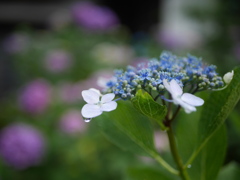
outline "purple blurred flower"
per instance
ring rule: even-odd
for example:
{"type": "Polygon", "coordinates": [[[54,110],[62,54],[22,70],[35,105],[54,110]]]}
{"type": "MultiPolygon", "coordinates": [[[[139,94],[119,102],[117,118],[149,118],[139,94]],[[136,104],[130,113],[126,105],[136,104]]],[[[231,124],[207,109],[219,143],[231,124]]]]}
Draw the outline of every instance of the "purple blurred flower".
{"type": "Polygon", "coordinates": [[[86,129],[86,124],[82,118],[81,114],[79,110],[70,110],[63,114],[63,115],[60,120],[60,129],[64,132],[68,134],[74,134],[82,132],[86,129]]]}
{"type": "Polygon", "coordinates": [[[19,53],[27,49],[29,42],[29,37],[27,35],[18,33],[14,33],[16,34],[13,34],[6,38],[3,43],[3,46],[6,52],[16,54],[14,53],[19,53]]]}
{"type": "Polygon", "coordinates": [[[111,10],[109,8],[105,7],[98,6],[90,2],[81,2],[75,5],[74,4],[72,14],[73,12],[73,17],[78,24],[85,28],[89,30],[99,31],[106,31],[111,30],[117,27],[119,23],[119,20],[115,13],[111,10]]]}
{"type": "Polygon", "coordinates": [[[26,85],[22,91],[19,97],[19,102],[21,109],[29,113],[33,114],[37,114],[41,113],[45,110],[48,105],[50,101],[50,93],[51,89],[49,84],[45,81],[40,79],[36,80],[35,80],[26,85]]]}
{"type": "Polygon", "coordinates": [[[66,71],[70,67],[72,63],[72,59],[71,55],[67,52],[63,50],[55,50],[50,52],[49,52],[46,57],[44,63],[45,63],[45,67],[49,72],[58,73],[66,71]]]}
{"type": "Polygon", "coordinates": [[[0,138],[0,153],[4,161],[9,165],[21,170],[29,167],[35,165],[39,164],[44,154],[45,148],[45,143],[44,139],[42,135],[39,131],[28,125],[18,123],[20,124],[12,124],[6,127],[1,131],[0,138]]]}

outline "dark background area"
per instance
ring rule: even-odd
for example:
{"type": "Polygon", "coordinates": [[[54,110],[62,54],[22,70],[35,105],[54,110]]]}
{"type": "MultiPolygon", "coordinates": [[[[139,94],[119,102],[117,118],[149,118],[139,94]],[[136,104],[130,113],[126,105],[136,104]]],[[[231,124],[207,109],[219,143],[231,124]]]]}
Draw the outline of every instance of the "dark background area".
{"type": "MultiPolygon", "coordinates": [[[[16,28],[20,25],[25,24],[29,25],[34,28],[41,29],[47,28],[46,18],[50,13],[59,8],[68,6],[75,1],[61,0],[35,0],[34,3],[30,0],[29,1],[17,0],[2,0],[0,3],[0,8],[3,9],[5,5],[9,9],[13,8],[13,12],[9,11],[0,12],[0,22],[1,28],[0,33],[8,33],[16,28]],[[32,10],[36,8],[36,11],[32,10]]],[[[95,1],[100,5],[109,7],[116,12],[120,19],[122,24],[126,25],[133,33],[140,31],[148,32],[150,27],[157,24],[159,20],[160,13],[159,13],[161,1],[157,0],[153,0],[146,3],[146,1],[129,1],[125,0],[119,1],[103,0],[95,1]]]]}

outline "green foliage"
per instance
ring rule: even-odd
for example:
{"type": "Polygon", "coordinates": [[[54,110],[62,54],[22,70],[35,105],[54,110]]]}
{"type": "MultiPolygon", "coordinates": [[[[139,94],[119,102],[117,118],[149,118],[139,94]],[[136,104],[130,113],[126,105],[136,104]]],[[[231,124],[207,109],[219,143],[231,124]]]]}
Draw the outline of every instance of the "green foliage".
{"type": "Polygon", "coordinates": [[[225,89],[217,92],[213,92],[205,103],[202,111],[200,120],[196,121],[197,116],[186,116],[187,120],[182,120],[178,122],[177,129],[177,137],[179,141],[180,152],[185,162],[192,150],[196,149],[186,164],[186,168],[191,162],[191,169],[188,170],[191,177],[195,179],[199,176],[199,179],[216,179],[218,172],[221,167],[224,160],[227,145],[226,140],[226,133],[223,124],[226,119],[235,106],[239,100],[240,96],[240,68],[236,68],[234,72],[234,76],[229,86],[225,89]],[[193,121],[188,121],[190,117],[193,121]]]}
{"type": "MultiPolygon", "coordinates": [[[[206,145],[191,164],[187,164],[188,166],[188,172],[191,179],[198,180],[207,180],[211,179],[211,180],[215,179],[221,167],[224,160],[226,149],[227,144],[226,137],[226,132],[224,126],[215,133],[206,145]]],[[[198,118],[199,112],[197,112],[189,115],[181,114],[181,118],[177,124],[176,129],[176,134],[177,140],[179,147],[180,154],[184,162],[188,159],[190,154],[194,151],[198,137],[197,131],[198,127],[198,118]]]]}
{"type": "Polygon", "coordinates": [[[199,123],[199,131],[200,145],[208,141],[211,137],[222,125],[239,100],[240,98],[240,68],[236,68],[234,71],[234,75],[232,80],[228,87],[225,89],[221,91],[213,92],[209,97],[209,99],[205,102],[204,106],[199,123]]]}
{"type": "Polygon", "coordinates": [[[231,164],[226,165],[221,171],[219,174],[218,179],[216,180],[228,180],[226,179],[233,180],[238,180],[240,176],[240,169],[238,165],[239,164],[233,163],[229,163],[231,164]]]}
{"type": "MultiPolygon", "coordinates": [[[[220,169],[221,168],[224,161],[227,146],[226,131],[224,126],[221,127],[221,128],[217,130],[212,137],[208,142],[194,162],[193,161],[192,166],[196,166],[195,171],[198,174],[199,180],[207,180],[211,179],[212,180],[216,179],[217,176],[220,169]]],[[[191,177],[197,180],[195,177],[196,177],[196,173],[191,177]]]]}
{"type": "Polygon", "coordinates": [[[124,150],[127,150],[137,154],[153,157],[157,161],[165,168],[170,172],[177,175],[177,171],[174,169],[159,156],[155,148],[153,138],[153,128],[151,122],[146,117],[141,114],[133,107],[131,103],[124,101],[126,102],[118,102],[118,106],[117,110],[110,112],[105,113],[96,119],[96,121],[99,125],[103,132],[110,141],[117,145],[124,150]]]}
{"type": "Polygon", "coordinates": [[[148,117],[151,119],[155,120],[160,126],[163,129],[165,129],[164,125],[163,125],[162,121],[165,116],[167,112],[167,110],[166,106],[161,105],[154,101],[152,97],[146,92],[141,89],[139,90],[138,90],[135,97],[131,100],[133,104],[133,105],[139,112],[148,117]]]}
{"type": "Polygon", "coordinates": [[[164,174],[164,171],[159,169],[148,167],[136,167],[134,168],[129,168],[128,171],[129,176],[131,179],[132,180],[173,180],[173,178],[168,175],[166,175],[166,171],[164,174]]]}
{"type": "Polygon", "coordinates": [[[143,155],[151,154],[156,152],[154,145],[153,138],[153,129],[150,121],[147,120],[147,118],[140,114],[134,109],[130,103],[125,101],[126,102],[118,102],[118,106],[117,110],[110,112],[105,113],[99,117],[95,119],[101,128],[108,139],[125,150],[129,150],[129,151],[143,155]]]}

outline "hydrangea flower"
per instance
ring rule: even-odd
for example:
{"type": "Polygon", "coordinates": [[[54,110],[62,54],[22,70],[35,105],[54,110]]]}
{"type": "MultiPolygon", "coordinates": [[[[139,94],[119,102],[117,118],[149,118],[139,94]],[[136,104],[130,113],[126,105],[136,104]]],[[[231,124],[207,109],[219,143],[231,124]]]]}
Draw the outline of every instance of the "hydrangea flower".
{"type": "MultiPolygon", "coordinates": [[[[205,90],[222,90],[224,86],[232,80],[233,72],[229,73],[224,76],[224,80],[220,77],[216,71],[216,66],[207,64],[202,61],[202,59],[188,54],[186,57],[179,57],[169,52],[163,52],[158,59],[154,58],[147,62],[144,62],[135,66],[127,66],[126,70],[121,69],[115,70],[114,75],[110,80],[104,84],[108,87],[103,89],[105,95],[101,95],[99,91],[91,90],[83,91],[82,95],[84,99],[88,104],[85,105],[82,110],[82,115],[86,118],[91,118],[100,115],[104,111],[110,111],[116,109],[117,105],[115,101],[112,101],[115,96],[119,99],[128,100],[132,99],[136,94],[139,89],[144,89],[156,102],[161,97],[163,105],[171,105],[168,103],[173,103],[184,109],[186,113],[190,113],[196,111],[196,107],[204,104],[204,100],[194,95],[197,92],[205,90]],[[164,97],[166,93],[170,94],[173,99],[169,100],[164,97]]],[[[175,113],[178,112],[177,108],[175,113]]]]}
{"type": "Polygon", "coordinates": [[[74,134],[84,132],[86,128],[86,124],[84,122],[80,112],[77,110],[71,109],[64,113],[60,119],[60,129],[67,134],[74,134]]]}
{"type": "Polygon", "coordinates": [[[102,111],[106,111],[108,112],[116,109],[117,105],[118,104],[114,101],[113,100],[115,96],[113,93],[102,95],[99,90],[91,88],[92,89],[82,91],[82,94],[83,98],[87,103],[88,104],[84,105],[81,111],[83,117],[88,118],[92,118],[100,115],[104,112],[102,111]]]}
{"type": "Polygon", "coordinates": [[[166,134],[166,133],[159,131],[155,131],[154,134],[154,140],[155,146],[158,151],[158,152],[162,152],[168,150],[169,147],[168,138],[166,134]]]}
{"type": "Polygon", "coordinates": [[[181,23],[183,22],[178,22],[178,23],[176,23],[165,25],[165,24],[157,31],[156,36],[158,43],[169,49],[176,50],[182,49],[180,50],[187,49],[194,49],[199,48],[202,44],[203,43],[202,39],[203,39],[198,32],[195,31],[191,28],[184,24],[183,26],[181,23]],[[179,23],[182,26],[179,26],[179,23]],[[177,25],[177,29],[176,27],[177,25]]]}
{"type": "Polygon", "coordinates": [[[93,3],[89,2],[81,2],[74,5],[72,13],[73,13],[73,16],[76,22],[84,28],[88,30],[97,31],[108,31],[113,29],[119,25],[119,20],[115,13],[111,10],[109,8],[105,7],[98,6],[93,3]]]}
{"type": "Polygon", "coordinates": [[[59,98],[63,103],[72,104],[73,104],[81,100],[81,95],[79,94],[83,89],[82,87],[84,86],[82,82],[61,82],[56,88],[56,92],[59,98]]]}
{"type": "Polygon", "coordinates": [[[1,131],[0,136],[0,154],[5,162],[10,165],[16,168],[17,169],[25,169],[31,166],[33,166],[39,164],[44,154],[45,148],[45,141],[43,136],[39,131],[29,125],[17,123],[16,124],[12,124],[6,127],[1,131]]]}
{"type": "Polygon", "coordinates": [[[114,75],[115,79],[107,82],[108,89],[104,92],[109,93],[113,93],[117,96],[123,99],[130,99],[135,96],[138,89],[143,89],[149,92],[155,92],[158,94],[163,95],[165,91],[165,88],[163,84],[163,80],[165,79],[170,82],[173,78],[182,88],[191,93],[195,93],[199,91],[210,89],[218,89],[224,86],[224,83],[221,77],[217,74],[216,70],[216,66],[212,65],[208,65],[199,58],[189,55],[186,57],[178,57],[169,52],[163,52],[158,59],[152,59],[146,63],[140,64],[136,67],[128,66],[126,71],[122,70],[116,70],[114,75]]]}
{"type": "Polygon", "coordinates": [[[223,81],[225,82],[225,86],[221,88],[216,89],[212,89],[215,91],[219,91],[223,90],[228,87],[228,86],[232,80],[234,75],[234,71],[233,70],[230,72],[226,73],[223,77],[223,81]]]}
{"type": "Polygon", "coordinates": [[[179,105],[184,108],[184,109],[186,113],[190,113],[197,110],[196,109],[195,106],[199,106],[203,105],[204,102],[205,101],[200,98],[196,96],[189,93],[183,93],[183,91],[181,87],[179,85],[174,79],[170,81],[170,83],[169,84],[165,78],[163,81],[163,83],[168,92],[171,94],[174,104],[179,105]]]}
{"type": "Polygon", "coordinates": [[[65,71],[70,68],[70,67],[72,64],[72,58],[70,54],[67,51],[63,50],[55,50],[48,52],[44,60],[44,64],[47,71],[54,73],[60,73],[65,71]]]}
{"type": "Polygon", "coordinates": [[[4,40],[3,45],[4,49],[9,53],[11,54],[15,54],[23,52],[28,49],[30,42],[30,38],[25,34],[19,33],[15,33],[11,35],[4,40]]]}
{"type": "Polygon", "coordinates": [[[24,87],[19,96],[19,100],[20,108],[24,111],[33,114],[38,114],[43,113],[45,109],[46,109],[50,102],[51,90],[50,86],[46,81],[41,79],[37,79],[29,83],[24,87]]]}

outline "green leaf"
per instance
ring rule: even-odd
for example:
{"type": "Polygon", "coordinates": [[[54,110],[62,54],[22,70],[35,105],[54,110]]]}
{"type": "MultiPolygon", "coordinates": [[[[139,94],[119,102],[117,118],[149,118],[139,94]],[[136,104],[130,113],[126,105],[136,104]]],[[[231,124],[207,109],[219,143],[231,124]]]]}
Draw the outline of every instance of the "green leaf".
{"type": "MultiPolygon", "coordinates": [[[[227,144],[227,139],[226,132],[224,126],[217,130],[212,137],[206,144],[202,150],[198,155],[194,161],[190,164],[187,170],[191,179],[198,180],[212,180],[216,179],[218,173],[224,161],[227,144]]],[[[199,112],[189,114],[185,114],[181,113],[180,118],[177,124],[176,129],[176,135],[178,147],[180,155],[185,163],[187,159],[188,161],[189,156],[194,150],[197,144],[198,136],[197,130],[198,128],[198,119],[199,112]]]]}
{"type": "MultiPolygon", "coordinates": [[[[231,132],[235,133],[237,134],[233,134],[235,135],[238,134],[236,135],[240,135],[240,122],[239,117],[240,119],[240,113],[238,108],[234,108],[236,109],[230,114],[229,118],[231,126],[232,127],[234,131],[231,132]]],[[[237,141],[238,143],[238,139],[234,139],[237,141]]]]}
{"type": "Polygon", "coordinates": [[[239,101],[240,97],[240,68],[238,67],[239,68],[235,68],[233,78],[231,82],[226,89],[225,89],[221,91],[212,92],[207,101],[205,102],[199,123],[199,132],[200,146],[203,146],[211,137],[222,125],[237,103],[239,101]]]}
{"type": "Polygon", "coordinates": [[[165,127],[163,124],[162,119],[166,116],[167,110],[166,106],[161,105],[154,101],[152,97],[146,92],[140,89],[141,90],[138,90],[135,97],[131,100],[133,104],[133,105],[139,112],[148,117],[151,119],[155,120],[159,124],[162,129],[165,129],[165,127]]]}
{"type": "Polygon", "coordinates": [[[150,121],[145,117],[136,111],[130,103],[126,101],[119,101],[117,109],[113,111],[103,113],[100,117],[96,118],[96,122],[97,122],[108,139],[123,149],[131,151],[131,152],[143,155],[148,155],[156,152],[153,139],[153,129],[150,121]]]}
{"type": "Polygon", "coordinates": [[[235,163],[233,162],[229,164],[224,167],[220,172],[218,178],[218,180],[228,180],[226,179],[233,180],[239,180],[240,174],[240,167],[235,163]]]}
{"type": "Polygon", "coordinates": [[[164,167],[174,174],[177,174],[177,171],[174,169],[159,156],[155,148],[153,138],[153,128],[151,123],[146,117],[141,114],[134,108],[130,102],[125,102],[119,101],[117,109],[113,111],[103,113],[100,117],[96,118],[96,121],[99,125],[106,137],[121,148],[138,154],[153,157],[157,161],[164,167]]]}
{"type": "Polygon", "coordinates": [[[168,175],[162,170],[154,168],[148,167],[136,167],[134,168],[129,168],[128,170],[128,174],[131,180],[171,180],[176,179],[168,175]]]}
{"type": "MultiPolygon", "coordinates": [[[[217,131],[216,131],[206,145],[202,150],[200,154],[197,158],[193,163],[192,166],[195,166],[200,168],[197,170],[200,178],[198,179],[203,180],[212,180],[216,179],[220,169],[222,167],[225,157],[226,150],[227,144],[227,139],[225,126],[220,127],[217,131]]],[[[196,177],[195,173],[192,177],[196,177]]]]}

